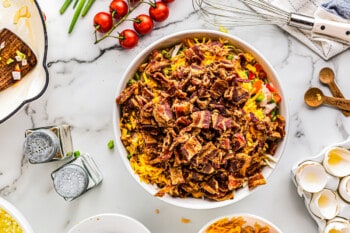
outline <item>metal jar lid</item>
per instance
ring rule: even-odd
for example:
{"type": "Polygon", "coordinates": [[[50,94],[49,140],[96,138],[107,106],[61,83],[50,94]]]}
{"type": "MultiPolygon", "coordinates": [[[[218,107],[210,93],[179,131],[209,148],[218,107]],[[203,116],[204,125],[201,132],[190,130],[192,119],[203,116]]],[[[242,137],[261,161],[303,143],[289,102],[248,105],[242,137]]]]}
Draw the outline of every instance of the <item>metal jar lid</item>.
{"type": "Polygon", "coordinates": [[[38,130],[33,132],[26,137],[24,143],[24,154],[29,160],[29,162],[34,163],[40,163],[47,162],[53,159],[57,153],[58,152],[59,144],[59,140],[57,136],[52,131],[44,129],[40,130],[38,130]]]}
{"type": "Polygon", "coordinates": [[[85,169],[78,165],[74,164],[67,164],[62,167],[53,174],[53,179],[54,187],[57,193],[66,199],[75,198],[79,196],[87,189],[89,180],[88,175],[85,169]]]}

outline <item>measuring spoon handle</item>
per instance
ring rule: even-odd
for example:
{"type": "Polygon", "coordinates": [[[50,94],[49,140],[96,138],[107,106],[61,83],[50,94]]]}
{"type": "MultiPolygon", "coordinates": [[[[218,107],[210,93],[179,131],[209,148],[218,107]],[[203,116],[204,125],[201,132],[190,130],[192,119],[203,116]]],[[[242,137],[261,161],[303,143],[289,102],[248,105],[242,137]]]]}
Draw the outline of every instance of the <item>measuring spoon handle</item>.
{"type": "Polygon", "coordinates": [[[337,83],[331,82],[333,83],[329,83],[328,85],[334,97],[343,98],[344,98],[344,96],[336,84],[337,83]]]}
{"type": "MultiPolygon", "coordinates": [[[[338,87],[335,82],[332,82],[328,84],[329,89],[330,89],[333,96],[336,97],[341,98],[345,98],[344,96],[338,87]]],[[[343,110],[342,113],[346,116],[350,116],[350,111],[343,110]]]]}
{"type": "Polygon", "coordinates": [[[325,96],[323,98],[324,103],[338,108],[341,109],[350,111],[350,100],[345,99],[341,98],[336,98],[325,96]]]}

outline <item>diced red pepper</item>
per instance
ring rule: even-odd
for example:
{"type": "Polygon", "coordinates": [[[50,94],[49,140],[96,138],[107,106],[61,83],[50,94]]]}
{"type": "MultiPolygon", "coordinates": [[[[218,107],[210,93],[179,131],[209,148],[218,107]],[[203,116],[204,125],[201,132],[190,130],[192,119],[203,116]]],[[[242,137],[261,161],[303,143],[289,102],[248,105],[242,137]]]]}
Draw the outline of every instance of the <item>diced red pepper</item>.
{"type": "Polygon", "coordinates": [[[252,94],[256,94],[257,93],[261,90],[262,86],[262,84],[263,84],[261,80],[257,80],[253,83],[252,94]]]}
{"type": "Polygon", "coordinates": [[[255,78],[255,74],[253,72],[249,71],[248,78],[251,80],[255,78]]]}
{"type": "Polygon", "coordinates": [[[16,71],[20,72],[21,70],[19,65],[17,64],[16,63],[14,70],[15,71],[16,71]]]}
{"type": "Polygon", "coordinates": [[[258,74],[261,70],[262,72],[262,67],[259,63],[255,63],[257,64],[254,64],[254,66],[256,70],[256,71],[258,74]]]}
{"type": "Polygon", "coordinates": [[[262,70],[262,71],[259,72],[259,78],[264,79],[268,78],[267,77],[267,76],[266,72],[262,70]]]}
{"type": "Polygon", "coordinates": [[[273,99],[275,103],[277,103],[281,102],[281,98],[282,99],[280,95],[278,93],[274,92],[273,95],[273,99]]]}
{"type": "Polygon", "coordinates": [[[274,92],[276,92],[276,90],[272,83],[267,83],[266,86],[267,87],[269,91],[273,93],[274,92]]]}

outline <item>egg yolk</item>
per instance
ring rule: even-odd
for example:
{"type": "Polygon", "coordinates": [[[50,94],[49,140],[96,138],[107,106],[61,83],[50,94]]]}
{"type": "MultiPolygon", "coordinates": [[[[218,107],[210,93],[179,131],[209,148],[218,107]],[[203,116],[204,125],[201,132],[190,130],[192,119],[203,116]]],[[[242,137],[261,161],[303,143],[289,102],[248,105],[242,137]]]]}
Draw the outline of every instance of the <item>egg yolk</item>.
{"type": "Polygon", "coordinates": [[[339,154],[332,151],[329,153],[328,162],[331,165],[335,165],[339,164],[342,160],[342,158],[339,154]]]}
{"type": "Polygon", "coordinates": [[[327,196],[323,195],[322,194],[318,200],[318,203],[319,207],[324,208],[328,206],[329,204],[329,198],[327,196]]]}
{"type": "Polygon", "coordinates": [[[342,232],[336,229],[332,229],[328,232],[331,233],[340,233],[342,232]]]}
{"type": "Polygon", "coordinates": [[[311,173],[307,173],[305,177],[305,180],[309,182],[310,183],[317,183],[318,179],[317,175],[313,173],[309,172],[311,173]]]}

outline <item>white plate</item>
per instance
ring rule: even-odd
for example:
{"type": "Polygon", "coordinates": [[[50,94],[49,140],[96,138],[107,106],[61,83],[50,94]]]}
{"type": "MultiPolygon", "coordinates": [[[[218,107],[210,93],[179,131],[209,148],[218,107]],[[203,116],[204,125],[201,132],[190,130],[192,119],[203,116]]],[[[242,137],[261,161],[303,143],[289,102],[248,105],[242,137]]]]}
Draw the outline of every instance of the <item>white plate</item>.
{"type": "Polygon", "coordinates": [[[0,92],[0,124],[9,118],[27,103],[39,98],[45,91],[47,87],[49,79],[46,65],[47,47],[48,47],[47,36],[44,17],[36,0],[17,0],[15,1],[10,1],[11,6],[7,8],[4,7],[1,0],[0,9],[0,30],[7,28],[13,32],[23,40],[34,52],[37,58],[37,65],[24,78],[14,85],[0,92]],[[28,19],[23,18],[19,20],[18,24],[14,24],[13,21],[15,12],[23,6],[28,6],[31,17],[28,19]]]}
{"type": "Polygon", "coordinates": [[[150,231],[142,224],[136,220],[130,217],[124,215],[118,214],[107,213],[105,214],[101,214],[90,217],[82,221],[69,230],[68,233],[150,233],[150,231]]]}
{"type": "Polygon", "coordinates": [[[0,197],[0,208],[4,209],[7,212],[15,219],[22,228],[24,232],[25,233],[34,233],[34,232],[28,222],[18,209],[9,202],[4,199],[0,197]]]}
{"type": "MultiPolygon", "coordinates": [[[[250,52],[263,67],[269,79],[277,89],[283,100],[280,105],[280,113],[286,120],[285,132],[288,132],[289,125],[288,118],[287,102],[282,90],[278,77],[273,67],[269,63],[255,48],[238,38],[228,34],[216,31],[206,30],[200,29],[202,30],[195,30],[179,32],[163,38],[155,42],[148,47],[136,57],[126,70],[122,77],[121,81],[118,85],[115,97],[117,97],[125,87],[129,79],[131,79],[139,66],[143,63],[146,58],[153,50],[167,47],[175,45],[182,41],[185,38],[198,38],[203,37],[217,39],[221,38],[226,39],[232,44],[246,52],[250,52]]],[[[251,191],[247,187],[236,190],[234,199],[222,201],[210,201],[201,199],[189,198],[174,198],[167,195],[159,198],[161,200],[173,205],[193,209],[208,209],[220,207],[228,205],[238,201],[254,192],[258,187],[252,190],[251,191]]],[[[127,169],[137,182],[148,192],[152,195],[156,194],[159,189],[152,185],[141,182],[139,176],[133,171],[127,158],[127,152],[120,139],[121,135],[119,122],[120,116],[120,107],[114,101],[113,110],[113,124],[116,141],[116,146],[127,169]]],[[[278,162],[281,157],[287,140],[287,133],[285,137],[280,143],[274,157],[278,162]]],[[[270,166],[265,166],[262,172],[266,179],[271,175],[274,170],[270,166]]]]}
{"type": "Polygon", "coordinates": [[[198,233],[205,233],[205,230],[212,224],[221,219],[226,218],[230,219],[234,217],[236,218],[239,217],[243,217],[243,218],[246,222],[247,223],[243,226],[248,225],[254,226],[255,223],[257,223],[262,226],[268,226],[270,229],[269,233],[281,233],[283,232],[274,225],[274,224],[267,220],[261,217],[255,215],[249,214],[233,214],[235,215],[231,215],[223,216],[219,217],[210,221],[199,230],[198,233]]]}

